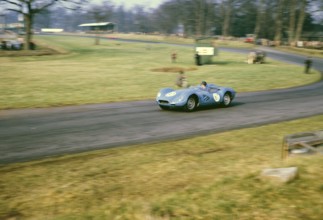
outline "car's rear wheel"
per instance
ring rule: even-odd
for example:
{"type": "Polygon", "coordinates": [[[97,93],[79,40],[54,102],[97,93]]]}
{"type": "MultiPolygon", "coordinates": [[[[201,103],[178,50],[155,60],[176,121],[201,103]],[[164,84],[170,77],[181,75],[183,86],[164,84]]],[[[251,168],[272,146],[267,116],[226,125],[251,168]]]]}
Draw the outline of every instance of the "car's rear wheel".
{"type": "Polygon", "coordinates": [[[190,96],[187,101],[186,105],[185,106],[185,110],[190,112],[195,110],[197,106],[197,100],[194,96],[190,96]]]}
{"type": "Polygon", "coordinates": [[[232,101],[231,96],[229,93],[225,93],[223,97],[222,106],[226,107],[230,105],[232,101]]]}

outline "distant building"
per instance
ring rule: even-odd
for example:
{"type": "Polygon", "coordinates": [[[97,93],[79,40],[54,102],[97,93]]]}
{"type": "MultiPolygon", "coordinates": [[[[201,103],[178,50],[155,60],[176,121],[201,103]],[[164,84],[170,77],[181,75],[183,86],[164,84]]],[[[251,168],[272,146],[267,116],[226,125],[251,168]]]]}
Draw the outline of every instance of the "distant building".
{"type": "Polygon", "coordinates": [[[64,31],[64,29],[54,28],[42,28],[41,31],[43,33],[59,33],[64,31]]]}
{"type": "Polygon", "coordinates": [[[9,31],[10,31],[14,32],[18,34],[22,34],[24,31],[24,24],[22,23],[16,22],[18,23],[0,23],[0,32],[9,31]]]}
{"type": "Polygon", "coordinates": [[[114,32],[115,24],[111,22],[101,22],[97,23],[90,23],[80,24],[79,27],[81,27],[83,31],[88,32],[103,32],[110,33],[114,32]]]}

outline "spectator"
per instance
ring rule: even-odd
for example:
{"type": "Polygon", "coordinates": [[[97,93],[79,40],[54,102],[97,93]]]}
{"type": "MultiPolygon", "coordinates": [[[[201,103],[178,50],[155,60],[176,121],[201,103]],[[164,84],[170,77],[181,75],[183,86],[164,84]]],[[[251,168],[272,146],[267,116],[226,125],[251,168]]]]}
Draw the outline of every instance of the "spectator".
{"type": "Polygon", "coordinates": [[[177,55],[176,51],[175,53],[174,51],[171,55],[171,57],[172,63],[176,63],[177,55]]]}
{"type": "Polygon", "coordinates": [[[180,71],[176,81],[176,85],[179,87],[184,87],[184,88],[188,87],[188,85],[185,74],[184,75],[184,71],[180,71]]]}
{"type": "Polygon", "coordinates": [[[201,58],[198,52],[196,52],[195,57],[196,65],[200,66],[201,64],[201,58]]]}
{"type": "Polygon", "coordinates": [[[309,57],[305,60],[304,64],[305,62],[305,72],[307,75],[310,71],[310,69],[312,65],[312,61],[311,57],[309,57]]]}

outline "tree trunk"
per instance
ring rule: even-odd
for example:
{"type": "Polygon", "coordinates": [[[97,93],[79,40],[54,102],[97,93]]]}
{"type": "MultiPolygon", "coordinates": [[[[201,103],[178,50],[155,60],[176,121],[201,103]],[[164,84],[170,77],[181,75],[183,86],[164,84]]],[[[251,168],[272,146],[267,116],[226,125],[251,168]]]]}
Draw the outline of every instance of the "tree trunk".
{"type": "Polygon", "coordinates": [[[93,44],[97,45],[100,45],[100,32],[98,28],[96,26],[95,31],[95,43],[93,44]]]}
{"type": "Polygon", "coordinates": [[[223,8],[224,8],[224,19],[223,26],[222,35],[225,37],[229,35],[229,29],[231,20],[232,6],[232,0],[228,0],[223,4],[225,4],[223,8]]]}
{"type": "Polygon", "coordinates": [[[260,32],[261,26],[261,25],[263,22],[264,12],[263,12],[265,4],[264,5],[264,0],[260,0],[258,3],[258,7],[257,14],[256,23],[254,31],[255,37],[258,38],[260,32]]]}
{"type": "Polygon", "coordinates": [[[290,9],[289,11],[290,15],[289,24],[288,41],[288,42],[291,47],[294,43],[295,27],[295,22],[296,18],[295,20],[296,10],[296,1],[294,0],[290,0],[290,9]]]}
{"type": "Polygon", "coordinates": [[[32,37],[32,28],[33,16],[29,13],[30,14],[25,14],[24,16],[25,32],[24,46],[24,50],[30,50],[31,48],[30,49],[32,37]]]}
{"type": "Polygon", "coordinates": [[[276,15],[276,26],[275,35],[274,39],[275,43],[276,46],[280,46],[281,44],[281,40],[282,24],[282,11],[284,0],[279,0],[278,3],[276,15]]]}
{"type": "Polygon", "coordinates": [[[195,32],[196,36],[200,37],[202,33],[202,22],[203,14],[200,12],[202,11],[201,6],[201,1],[199,0],[196,1],[195,10],[196,12],[195,17],[196,21],[195,19],[195,32]]]}
{"type": "Polygon", "coordinates": [[[31,48],[32,32],[33,23],[34,13],[32,9],[31,1],[27,2],[26,3],[26,7],[27,13],[25,13],[23,14],[24,18],[25,32],[24,49],[24,50],[28,50],[33,49],[35,48],[31,48]]]}
{"type": "Polygon", "coordinates": [[[300,14],[298,20],[296,31],[295,37],[295,41],[299,41],[302,33],[304,21],[305,19],[305,13],[307,6],[307,2],[306,0],[302,0],[300,4],[300,14]]]}

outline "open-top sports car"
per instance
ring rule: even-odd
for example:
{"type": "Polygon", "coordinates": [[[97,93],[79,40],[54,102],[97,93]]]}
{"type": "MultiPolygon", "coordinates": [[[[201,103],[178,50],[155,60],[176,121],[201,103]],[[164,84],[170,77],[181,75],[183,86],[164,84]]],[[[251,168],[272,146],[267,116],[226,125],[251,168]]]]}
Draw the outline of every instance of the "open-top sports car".
{"type": "Polygon", "coordinates": [[[192,86],[188,88],[183,89],[175,90],[171,88],[165,88],[160,90],[157,95],[156,100],[161,109],[167,110],[168,109],[183,108],[187,111],[194,111],[196,108],[201,107],[217,106],[219,105],[225,107],[229,106],[234,98],[235,98],[236,92],[231,88],[224,87],[218,86],[214,84],[207,84],[203,81],[202,84],[197,86],[192,86]]]}

